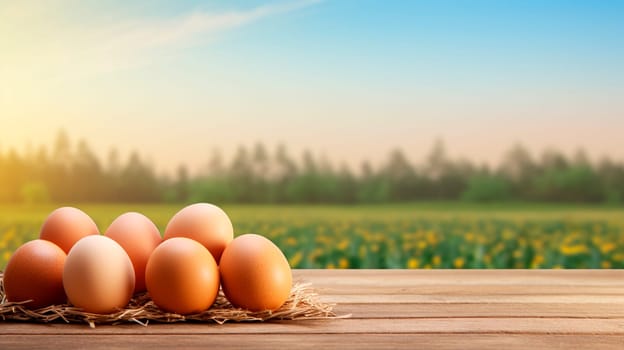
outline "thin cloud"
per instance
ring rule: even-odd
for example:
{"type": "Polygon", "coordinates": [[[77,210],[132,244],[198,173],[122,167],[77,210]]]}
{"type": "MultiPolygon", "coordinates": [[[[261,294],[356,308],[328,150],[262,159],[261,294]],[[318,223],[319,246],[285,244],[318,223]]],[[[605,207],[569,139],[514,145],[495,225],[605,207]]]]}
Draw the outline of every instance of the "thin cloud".
{"type": "MultiPolygon", "coordinates": [[[[60,77],[89,75],[140,66],[182,50],[205,44],[216,38],[220,33],[247,25],[262,19],[298,10],[321,2],[321,0],[304,0],[291,2],[264,5],[249,9],[223,12],[210,12],[197,10],[173,18],[147,19],[137,19],[89,26],[84,24],[64,31],[53,28],[40,28],[41,34],[36,42],[30,42],[29,46],[9,45],[5,49],[13,50],[10,61],[5,61],[7,71],[13,72],[16,78],[24,74],[31,76],[45,75],[49,78],[60,77]]],[[[8,32],[18,33],[20,28],[12,28],[8,32]]],[[[15,13],[20,9],[11,9],[5,13],[15,13]]],[[[17,26],[19,22],[15,21],[13,27],[17,26]]]]}
{"type": "Polygon", "coordinates": [[[120,52],[149,50],[154,49],[191,46],[209,39],[217,33],[249,24],[266,17],[286,13],[321,2],[317,0],[305,0],[281,4],[265,5],[248,10],[213,13],[201,11],[196,11],[173,19],[140,21],[133,23],[125,23],[118,26],[115,32],[109,33],[110,37],[109,41],[98,47],[98,49],[120,52]]]}

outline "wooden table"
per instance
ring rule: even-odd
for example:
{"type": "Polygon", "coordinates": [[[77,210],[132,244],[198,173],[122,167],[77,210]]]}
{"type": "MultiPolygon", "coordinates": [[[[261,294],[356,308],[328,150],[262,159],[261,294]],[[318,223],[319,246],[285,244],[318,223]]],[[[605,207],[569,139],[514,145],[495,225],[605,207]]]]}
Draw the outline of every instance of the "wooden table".
{"type": "Polygon", "coordinates": [[[334,310],[339,314],[351,314],[350,318],[321,321],[312,321],[229,324],[150,324],[147,328],[139,325],[101,326],[91,330],[87,325],[0,323],[0,349],[20,348],[27,349],[50,347],[67,349],[84,348],[94,349],[133,348],[167,349],[197,347],[212,349],[236,348],[269,349],[307,348],[314,349],[338,348],[343,349],[423,348],[448,349],[454,348],[495,349],[555,348],[568,349],[624,349],[624,270],[294,270],[295,279],[312,282],[326,302],[338,303],[334,310]]]}

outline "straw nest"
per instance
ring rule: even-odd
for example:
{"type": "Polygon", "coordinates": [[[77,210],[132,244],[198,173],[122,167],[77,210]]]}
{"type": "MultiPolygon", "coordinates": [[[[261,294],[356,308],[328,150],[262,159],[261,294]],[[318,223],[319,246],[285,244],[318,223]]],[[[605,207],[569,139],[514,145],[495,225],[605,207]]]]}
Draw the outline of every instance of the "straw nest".
{"type": "Polygon", "coordinates": [[[280,320],[295,320],[330,319],[339,317],[333,311],[333,304],[324,303],[318,300],[318,294],[313,291],[309,283],[295,283],[287,300],[283,306],[276,310],[255,312],[234,307],[227,300],[221,290],[212,308],[198,314],[186,315],[164,312],[155,305],[147,293],[136,294],[130,301],[126,308],[112,314],[96,314],[84,312],[79,308],[66,304],[50,306],[35,310],[29,310],[23,306],[24,302],[8,302],[4,292],[3,275],[0,271],[0,320],[9,320],[42,323],[55,322],[78,323],[86,323],[93,327],[97,324],[112,324],[137,323],[146,327],[150,321],[168,323],[189,321],[194,322],[217,323],[280,320]]]}

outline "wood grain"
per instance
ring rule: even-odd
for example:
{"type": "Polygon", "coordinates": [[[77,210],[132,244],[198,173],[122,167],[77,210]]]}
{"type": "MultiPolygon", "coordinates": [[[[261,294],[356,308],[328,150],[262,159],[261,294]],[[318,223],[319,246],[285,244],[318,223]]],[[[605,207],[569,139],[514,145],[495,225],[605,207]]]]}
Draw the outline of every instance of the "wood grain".
{"type": "Polygon", "coordinates": [[[61,335],[32,335],[27,338],[10,337],[0,339],[0,343],[3,349],[22,349],[26,350],[46,348],[69,349],[136,349],[147,348],[157,350],[186,349],[190,348],[207,349],[257,349],[261,350],[290,349],[380,349],[438,349],[442,350],[459,349],[503,349],[507,350],[534,349],[589,349],[593,350],[612,349],[621,349],[624,342],[624,336],[618,335],[541,335],[525,334],[521,335],[509,334],[451,334],[434,336],[426,334],[407,334],[398,336],[394,334],[375,334],[315,335],[275,334],[267,335],[245,334],[223,334],[201,335],[188,334],[180,335],[143,335],[139,337],[127,335],[61,335]]]}
{"type": "Polygon", "coordinates": [[[227,324],[223,325],[193,323],[108,326],[101,326],[91,329],[84,325],[50,324],[0,323],[0,349],[65,348],[176,348],[237,348],[248,347],[258,349],[292,348],[391,349],[399,348],[474,349],[552,349],[624,349],[624,271],[616,270],[298,270],[293,272],[295,280],[311,282],[324,301],[338,303],[334,309],[340,314],[351,314],[350,318],[322,321],[313,321],[227,324]]]}

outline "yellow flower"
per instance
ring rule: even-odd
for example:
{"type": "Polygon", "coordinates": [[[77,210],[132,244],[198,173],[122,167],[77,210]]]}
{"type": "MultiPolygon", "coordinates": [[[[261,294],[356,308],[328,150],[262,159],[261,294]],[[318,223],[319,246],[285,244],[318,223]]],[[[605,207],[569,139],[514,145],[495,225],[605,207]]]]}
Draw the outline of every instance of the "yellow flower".
{"type": "Polygon", "coordinates": [[[4,261],[8,261],[10,259],[11,255],[12,255],[10,251],[5,251],[3,254],[3,259],[4,261]]]}
{"type": "Polygon", "coordinates": [[[303,257],[303,253],[300,251],[298,251],[289,261],[290,266],[294,268],[298,266],[301,261],[303,257]]]}
{"type": "Polygon", "coordinates": [[[606,269],[608,269],[612,267],[611,262],[607,261],[602,261],[601,264],[601,268],[606,269]]]}
{"type": "Polygon", "coordinates": [[[326,267],[328,269],[334,269],[336,268],[334,264],[332,263],[328,263],[326,267]]]}
{"type": "Polygon", "coordinates": [[[614,250],[616,247],[617,246],[613,243],[611,242],[607,242],[600,245],[600,250],[602,254],[607,254],[614,250]]]}
{"type": "Polygon", "coordinates": [[[564,245],[560,246],[560,252],[564,255],[568,256],[581,254],[586,253],[587,253],[588,249],[587,248],[584,244],[577,244],[573,245],[564,245]]]}
{"type": "Polygon", "coordinates": [[[414,258],[410,258],[408,261],[407,266],[407,268],[412,269],[417,269],[419,267],[419,263],[418,259],[414,258]]]}
{"type": "Polygon", "coordinates": [[[432,264],[435,266],[439,266],[441,263],[441,257],[439,255],[435,255],[432,260],[432,264]]]}
{"type": "Polygon", "coordinates": [[[293,237],[288,237],[286,241],[286,244],[290,246],[295,246],[297,243],[297,239],[293,237]]]}
{"type": "Polygon", "coordinates": [[[503,242],[499,242],[494,248],[494,251],[497,252],[503,251],[505,248],[505,244],[503,242]]]}
{"type": "Polygon", "coordinates": [[[349,241],[345,239],[346,240],[342,240],[338,245],[338,249],[342,251],[346,250],[349,246],[349,241]]]}
{"type": "Polygon", "coordinates": [[[470,232],[469,232],[465,234],[465,240],[469,242],[472,242],[475,238],[475,237],[474,233],[470,232]]]}
{"type": "Polygon", "coordinates": [[[483,260],[486,264],[490,264],[492,259],[491,260],[491,256],[488,254],[487,254],[483,256],[483,260]]]}
{"type": "Polygon", "coordinates": [[[600,246],[602,242],[602,240],[600,236],[596,236],[592,237],[592,243],[596,246],[600,246]]]}
{"type": "Polygon", "coordinates": [[[427,246],[427,242],[423,240],[420,240],[418,243],[418,249],[420,250],[424,250],[427,246]]]}
{"type": "Polygon", "coordinates": [[[427,240],[430,245],[436,245],[437,243],[438,242],[436,233],[434,231],[430,231],[428,232],[427,233],[427,240]]]}
{"type": "Polygon", "coordinates": [[[365,246],[361,245],[363,246],[360,246],[358,254],[360,258],[360,259],[364,259],[366,255],[367,251],[365,246]]]}
{"type": "Polygon", "coordinates": [[[13,228],[5,232],[2,238],[2,241],[7,242],[11,241],[14,237],[16,233],[15,229],[13,228]]]}
{"type": "Polygon", "coordinates": [[[505,229],[502,234],[504,240],[510,240],[514,238],[516,234],[515,233],[515,232],[509,229],[505,229]]]}
{"type": "Polygon", "coordinates": [[[455,268],[459,269],[463,268],[463,267],[465,263],[464,259],[461,257],[457,257],[456,259],[455,257],[453,264],[455,268]]]}
{"type": "Polygon", "coordinates": [[[324,252],[321,248],[316,248],[310,255],[310,259],[313,260],[314,260],[321,256],[324,252]]]}
{"type": "Polygon", "coordinates": [[[349,268],[349,263],[348,259],[344,258],[341,258],[339,261],[339,265],[338,265],[340,269],[345,269],[349,268]]]}

